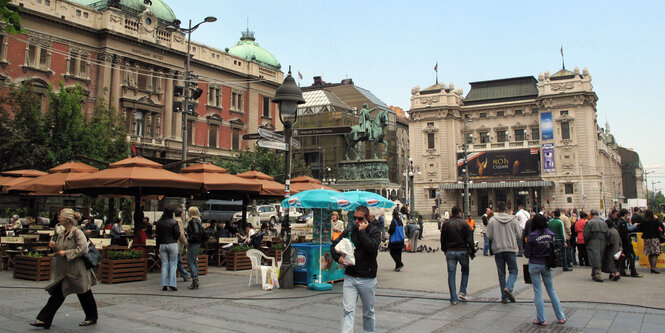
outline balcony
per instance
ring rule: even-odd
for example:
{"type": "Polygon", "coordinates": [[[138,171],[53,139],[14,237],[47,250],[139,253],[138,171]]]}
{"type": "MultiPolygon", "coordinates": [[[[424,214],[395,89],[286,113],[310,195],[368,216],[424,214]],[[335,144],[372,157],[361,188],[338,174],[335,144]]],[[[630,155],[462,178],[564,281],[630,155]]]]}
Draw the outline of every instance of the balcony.
{"type": "MultiPolygon", "coordinates": [[[[473,144],[469,144],[468,149],[469,152],[480,151],[503,150],[509,149],[524,148],[534,148],[539,147],[539,140],[523,140],[521,141],[515,141],[499,142],[489,143],[473,144]]],[[[464,148],[464,145],[458,143],[457,147],[457,152],[463,152],[464,148]]]]}

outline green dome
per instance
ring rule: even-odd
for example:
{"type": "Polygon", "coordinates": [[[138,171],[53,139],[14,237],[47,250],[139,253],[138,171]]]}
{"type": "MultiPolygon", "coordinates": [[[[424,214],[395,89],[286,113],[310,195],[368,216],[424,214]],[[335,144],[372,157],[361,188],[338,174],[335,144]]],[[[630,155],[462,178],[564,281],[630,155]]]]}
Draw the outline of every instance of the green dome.
{"type": "MultiPolygon", "coordinates": [[[[175,21],[176,17],[172,9],[161,0],[152,0],[152,5],[149,10],[158,18],[164,21],[171,23],[175,21]]],[[[134,15],[138,15],[144,11],[146,7],[143,0],[120,0],[120,9],[128,12],[134,15]]],[[[75,3],[87,6],[99,10],[108,7],[110,1],[106,0],[69,0],[75,3]]]]}
{"type": "Polygon", "coordinates": [[[281,69],[281,65],[278,61],[270,52],[259,46],[254,37],[254,33],[247,30],[242,32],[242,36],[238,44],[228,50],[228,54],[242,58],[248,61],[254,61],[264,66],[277,70],[281,69]]]}

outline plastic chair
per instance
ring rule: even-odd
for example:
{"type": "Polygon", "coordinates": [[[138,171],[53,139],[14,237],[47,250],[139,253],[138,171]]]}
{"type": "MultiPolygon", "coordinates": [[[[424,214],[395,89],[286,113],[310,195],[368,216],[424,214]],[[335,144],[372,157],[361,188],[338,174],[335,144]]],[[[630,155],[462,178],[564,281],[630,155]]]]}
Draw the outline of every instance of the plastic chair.
{"type": "Polygon", "coordinates": [[[266,284],[266,275],[269,270],[275,265],[274,261],[275,259],[267,256],[260,251],[255,249],[249,249],[246,254],[249,257],[252,264],[252,269],[250,273],[249,281],[249,285],[251,287],[252,275],[257,274],[256,279],[257,283],[259,279],[258,274],[262,274],[261,275],[262,286],[266,284]],[[261,265],[261,259],[263,258],[271,260],[272,264],[269,266],[261,265]]]}

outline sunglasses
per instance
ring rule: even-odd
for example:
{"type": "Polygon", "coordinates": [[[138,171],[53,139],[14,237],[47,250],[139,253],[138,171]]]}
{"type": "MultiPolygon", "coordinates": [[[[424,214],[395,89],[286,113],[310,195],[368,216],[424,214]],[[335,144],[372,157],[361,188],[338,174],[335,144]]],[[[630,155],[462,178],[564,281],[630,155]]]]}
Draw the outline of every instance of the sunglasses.
{"type": "Polygon", "coordinates": [[[357,216],[354,216],[354,219],[357,221],[361,221],[365,219],[365,217],[359,216],[361,217],[357,216]]]}

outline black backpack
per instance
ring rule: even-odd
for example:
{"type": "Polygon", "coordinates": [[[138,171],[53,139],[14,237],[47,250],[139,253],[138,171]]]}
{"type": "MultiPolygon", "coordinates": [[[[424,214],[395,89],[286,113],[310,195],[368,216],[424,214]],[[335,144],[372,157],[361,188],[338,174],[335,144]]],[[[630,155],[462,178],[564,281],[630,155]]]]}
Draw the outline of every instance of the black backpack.
{"type": "Polygon", "coordinates": [[[189,221],[187,230],[188,240],[189,243],[196,243],[205,244],[208,240],[208,236],[203,227],[200,218],[194,218],[189,221]]]}

